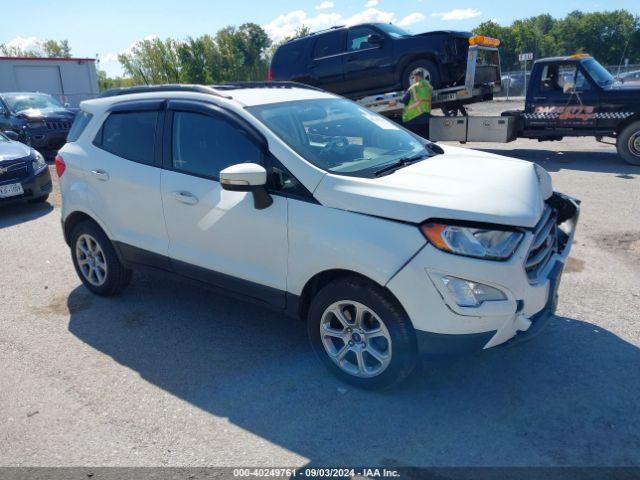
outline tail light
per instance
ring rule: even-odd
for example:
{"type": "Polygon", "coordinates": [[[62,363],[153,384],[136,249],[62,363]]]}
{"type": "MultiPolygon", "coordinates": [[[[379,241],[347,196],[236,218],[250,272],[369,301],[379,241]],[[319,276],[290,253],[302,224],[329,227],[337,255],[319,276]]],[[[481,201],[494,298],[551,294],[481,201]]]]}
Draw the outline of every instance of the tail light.
{"type": "Polygon", "coordinates": [[[267,81],[273,81],[273,73],[271,68],[269,68],[268,71],[267,77],[267,81]]]}
{"type": "Polygon", "coordinates": [[[55,167],[58,177],[62,176],[66,169],[66,165],[61,155],[59,153],[55,158],[55,167]]]}

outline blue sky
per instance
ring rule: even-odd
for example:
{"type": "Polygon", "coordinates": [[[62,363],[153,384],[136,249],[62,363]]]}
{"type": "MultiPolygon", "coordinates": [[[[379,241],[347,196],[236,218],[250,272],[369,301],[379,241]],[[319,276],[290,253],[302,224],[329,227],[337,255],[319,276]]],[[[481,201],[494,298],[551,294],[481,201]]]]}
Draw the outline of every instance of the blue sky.
{"type": "Polygon", "coordinates": [[[235,1],[175,0],[136,1],[111,0],[90,5],[88,1],[70,0],[59,2],[32,0],[2,10],[3,24],[0,34],[0,42],[30,47],[36,45],[39,39],[68,39],[75,57],[100,57],[100,67],[112,75],[122,73],[115,55],[128,49],[137,40],[152,36],[181,38],[215,32],[225,26],[253,22],[263,25],[274,39],[285,36],[303,22],[315,30],[336,24],[357,23],[364,21],[391,21],[415,32],[437,29],[452,29],[469,30],[482,21],[493,19],[502,24],[508,24],[515,19],[545,13],[560,17],[573,10],[591,11],[625,9],[640,15],[640,2],[636,0],[566,0],[562,1],[542,0],[523,2],[496,0],[453,2],[426,0],[291,0],[239,0],[235,1]]]}

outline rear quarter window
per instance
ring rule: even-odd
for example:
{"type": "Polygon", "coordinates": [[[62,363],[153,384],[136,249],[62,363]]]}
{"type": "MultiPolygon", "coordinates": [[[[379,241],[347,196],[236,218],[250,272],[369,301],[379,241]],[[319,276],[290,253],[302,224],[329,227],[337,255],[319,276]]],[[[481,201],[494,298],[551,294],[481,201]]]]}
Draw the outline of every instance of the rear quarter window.
{"type": "MultiPolygon", "coordinates": [[[[298,41],[291,44],[286,44],[278,48],[271,63],[271,68],[274,74],[279,76],[286,75],[296,70],[295,66],[302,60],[303,56],[302,54],[306,47],[305,41],[298,41]]],[[[285,78],[276,78],[280,80],[285,78]]]]}
{"type": "Polygon", "coordinates": [[[87,112],[81,111],[76,116],[71,128],[68,133],[67,138],[67,142],[73,142],[77,141],[80,136],[87,126],[92,119],[93,115],[87,112]]]}

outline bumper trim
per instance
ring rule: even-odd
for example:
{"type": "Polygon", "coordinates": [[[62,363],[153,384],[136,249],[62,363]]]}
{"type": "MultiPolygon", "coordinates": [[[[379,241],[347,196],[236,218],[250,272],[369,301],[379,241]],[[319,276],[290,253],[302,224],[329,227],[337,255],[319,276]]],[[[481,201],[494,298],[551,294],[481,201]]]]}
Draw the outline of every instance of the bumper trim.
{"type": "Polygon", "coordinates": [[[518,331],[514,337],[504,343],[504,347],[525,342],[532,339],[541,333],[554,315],[558,304],[558,296],[557,291],[564,266],[563,262],[556,261],[549,275],[550,281],[549,298],[544,308],[530,318],[531,326],[525,331],[518,331]]]}
{"type": "Polygon", "coordinates": [[[497,331],[493,331],[470,334],[441,334],[416,330],[416,336],[420,353],[428,357],[438,357],[459,356],[476,352],[481,351],[494,335],[497,331]]]}

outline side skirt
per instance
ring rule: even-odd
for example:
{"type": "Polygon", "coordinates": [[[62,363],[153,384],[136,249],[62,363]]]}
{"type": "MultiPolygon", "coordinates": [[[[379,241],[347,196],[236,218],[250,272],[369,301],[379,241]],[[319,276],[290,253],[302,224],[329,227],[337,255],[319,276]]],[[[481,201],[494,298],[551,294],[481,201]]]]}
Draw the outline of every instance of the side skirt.
{"type": "Polygon", "coordinates": [[[194,284],[237,299],[272,308],[280,311],[284,310],[287,315],[297,317],[298,296],[286,292],[278,289],[262,285],[229,275],[177,260],[152,252],[120,242],[112,242],[122,262],[130,268],[135,269],[145,268],[172,274],[190,281],[194,284]]]}

